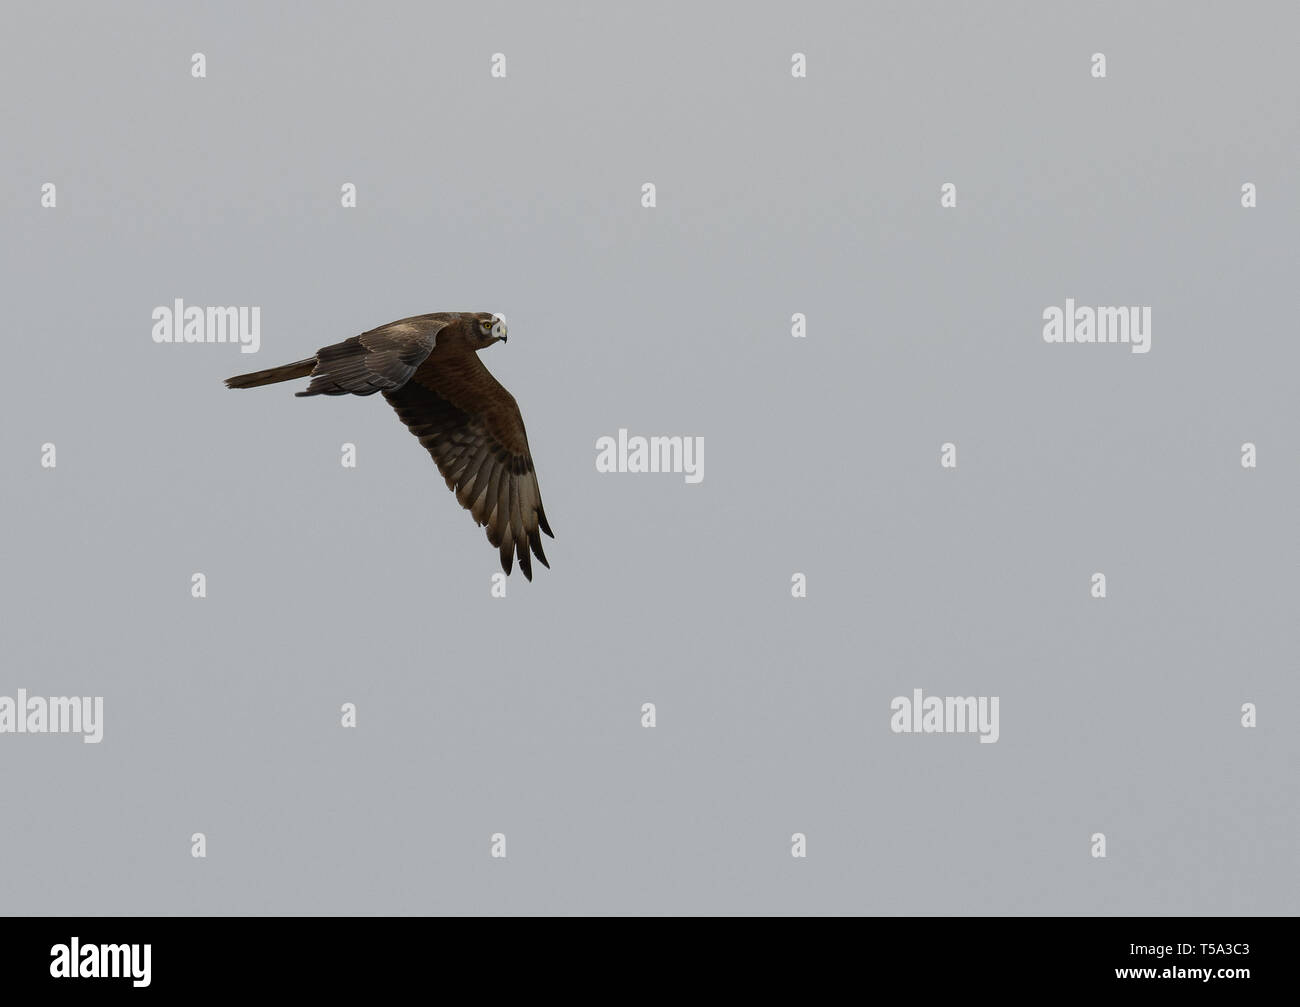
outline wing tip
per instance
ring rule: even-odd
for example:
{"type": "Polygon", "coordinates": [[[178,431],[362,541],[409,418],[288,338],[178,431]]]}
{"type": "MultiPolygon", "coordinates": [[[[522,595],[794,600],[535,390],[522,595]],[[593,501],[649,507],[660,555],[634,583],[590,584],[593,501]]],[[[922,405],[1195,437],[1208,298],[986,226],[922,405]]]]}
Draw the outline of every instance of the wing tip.
{"type": "Polygon", "coordinates": [[[541,544],[541,536],[534,531],[529,537],[529,544],[533,553],[542,564],[549,570],[550,566],[541,544]]]}

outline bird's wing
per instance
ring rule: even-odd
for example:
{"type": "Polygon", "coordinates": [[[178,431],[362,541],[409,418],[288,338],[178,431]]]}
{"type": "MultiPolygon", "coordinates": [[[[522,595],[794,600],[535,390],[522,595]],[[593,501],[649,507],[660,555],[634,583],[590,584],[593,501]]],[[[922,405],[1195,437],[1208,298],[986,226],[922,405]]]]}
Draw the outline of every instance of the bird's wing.
{"type": "Polygon", "coordinates": [[[363,333],[318,351],[309,386],[296,396],[356,394],[361,396],[402,388],[434,349],[438,332],[450,322],[450,316],[426,315],[401,320],[363,333]]]}
{"type": "Polygon", "coordinates": [[[541,543],[541,532],[554,537],[547,521],[520,411],[513,397],[487,370],[474,352],[432,359],[401,388],[384,392],[397,414],[431,454],[447,484],[478,525],[485,525],[488,542],[499,548],[502,567],[509,574],[516,555],[525,578],[532,580],[530,552],[549,568],[541,543]]]}

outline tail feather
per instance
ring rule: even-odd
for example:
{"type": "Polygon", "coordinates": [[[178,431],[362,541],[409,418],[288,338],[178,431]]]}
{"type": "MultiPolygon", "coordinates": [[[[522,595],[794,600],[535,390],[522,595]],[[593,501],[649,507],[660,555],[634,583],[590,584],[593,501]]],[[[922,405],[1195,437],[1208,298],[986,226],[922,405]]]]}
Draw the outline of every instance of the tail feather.
{"type": "Polygon", "coordinates": [[[317,362],[316,356],[285,365],[231,377],[224,380],[228,388],[250,388],[309,376],[317,362]]]}

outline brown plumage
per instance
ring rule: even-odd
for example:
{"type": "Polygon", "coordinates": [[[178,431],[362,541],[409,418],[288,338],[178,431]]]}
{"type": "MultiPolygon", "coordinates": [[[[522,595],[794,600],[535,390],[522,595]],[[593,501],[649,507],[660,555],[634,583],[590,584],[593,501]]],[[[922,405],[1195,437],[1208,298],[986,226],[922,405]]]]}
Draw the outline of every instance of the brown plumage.
{"type": "Polygon", "coordinates": [[[508,575],[516,557],[527,580],[532,576],[530,553],[549,568],[541,543],[541,531],[554,538],[547,521],[521,415],[514,397],[486,370],[477,351],[508,339],[504,323],[491,313],[429,313],[399,320],[319,350],[313,358],[226,379],[228,388],[247,388],[310,376],[310,384],[297,396],[383,393],[402,421],[429,451],[449,487],[479,525],[485,525],[489,542],[499,550],[502,567],[508,575]]]}

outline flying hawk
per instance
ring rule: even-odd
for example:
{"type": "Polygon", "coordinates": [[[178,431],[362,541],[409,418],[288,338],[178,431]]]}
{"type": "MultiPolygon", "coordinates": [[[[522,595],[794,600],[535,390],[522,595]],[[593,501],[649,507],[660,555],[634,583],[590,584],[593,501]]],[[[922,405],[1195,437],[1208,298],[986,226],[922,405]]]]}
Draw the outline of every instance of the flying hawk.
{"type": "Polygon", "coordinates": [[[554,538],[545,515],[522,418],[514,397],[491,375],[477,355],[480,350],[507,339],[506,323],[494,314],[482,312],[439,312],[404,318],[319,350],[313,358],[225,379],[229,388],[248,388],[310,376],[310,385],[297,396],[383,393],[400,418],[431,454],[447,484],[478,525],[486,525],[488,541],[499,550],[503,570],[509,575],[515,556],[527,580],[532,578],[530,551],[548,568],[539,530],[554,538]]]}

